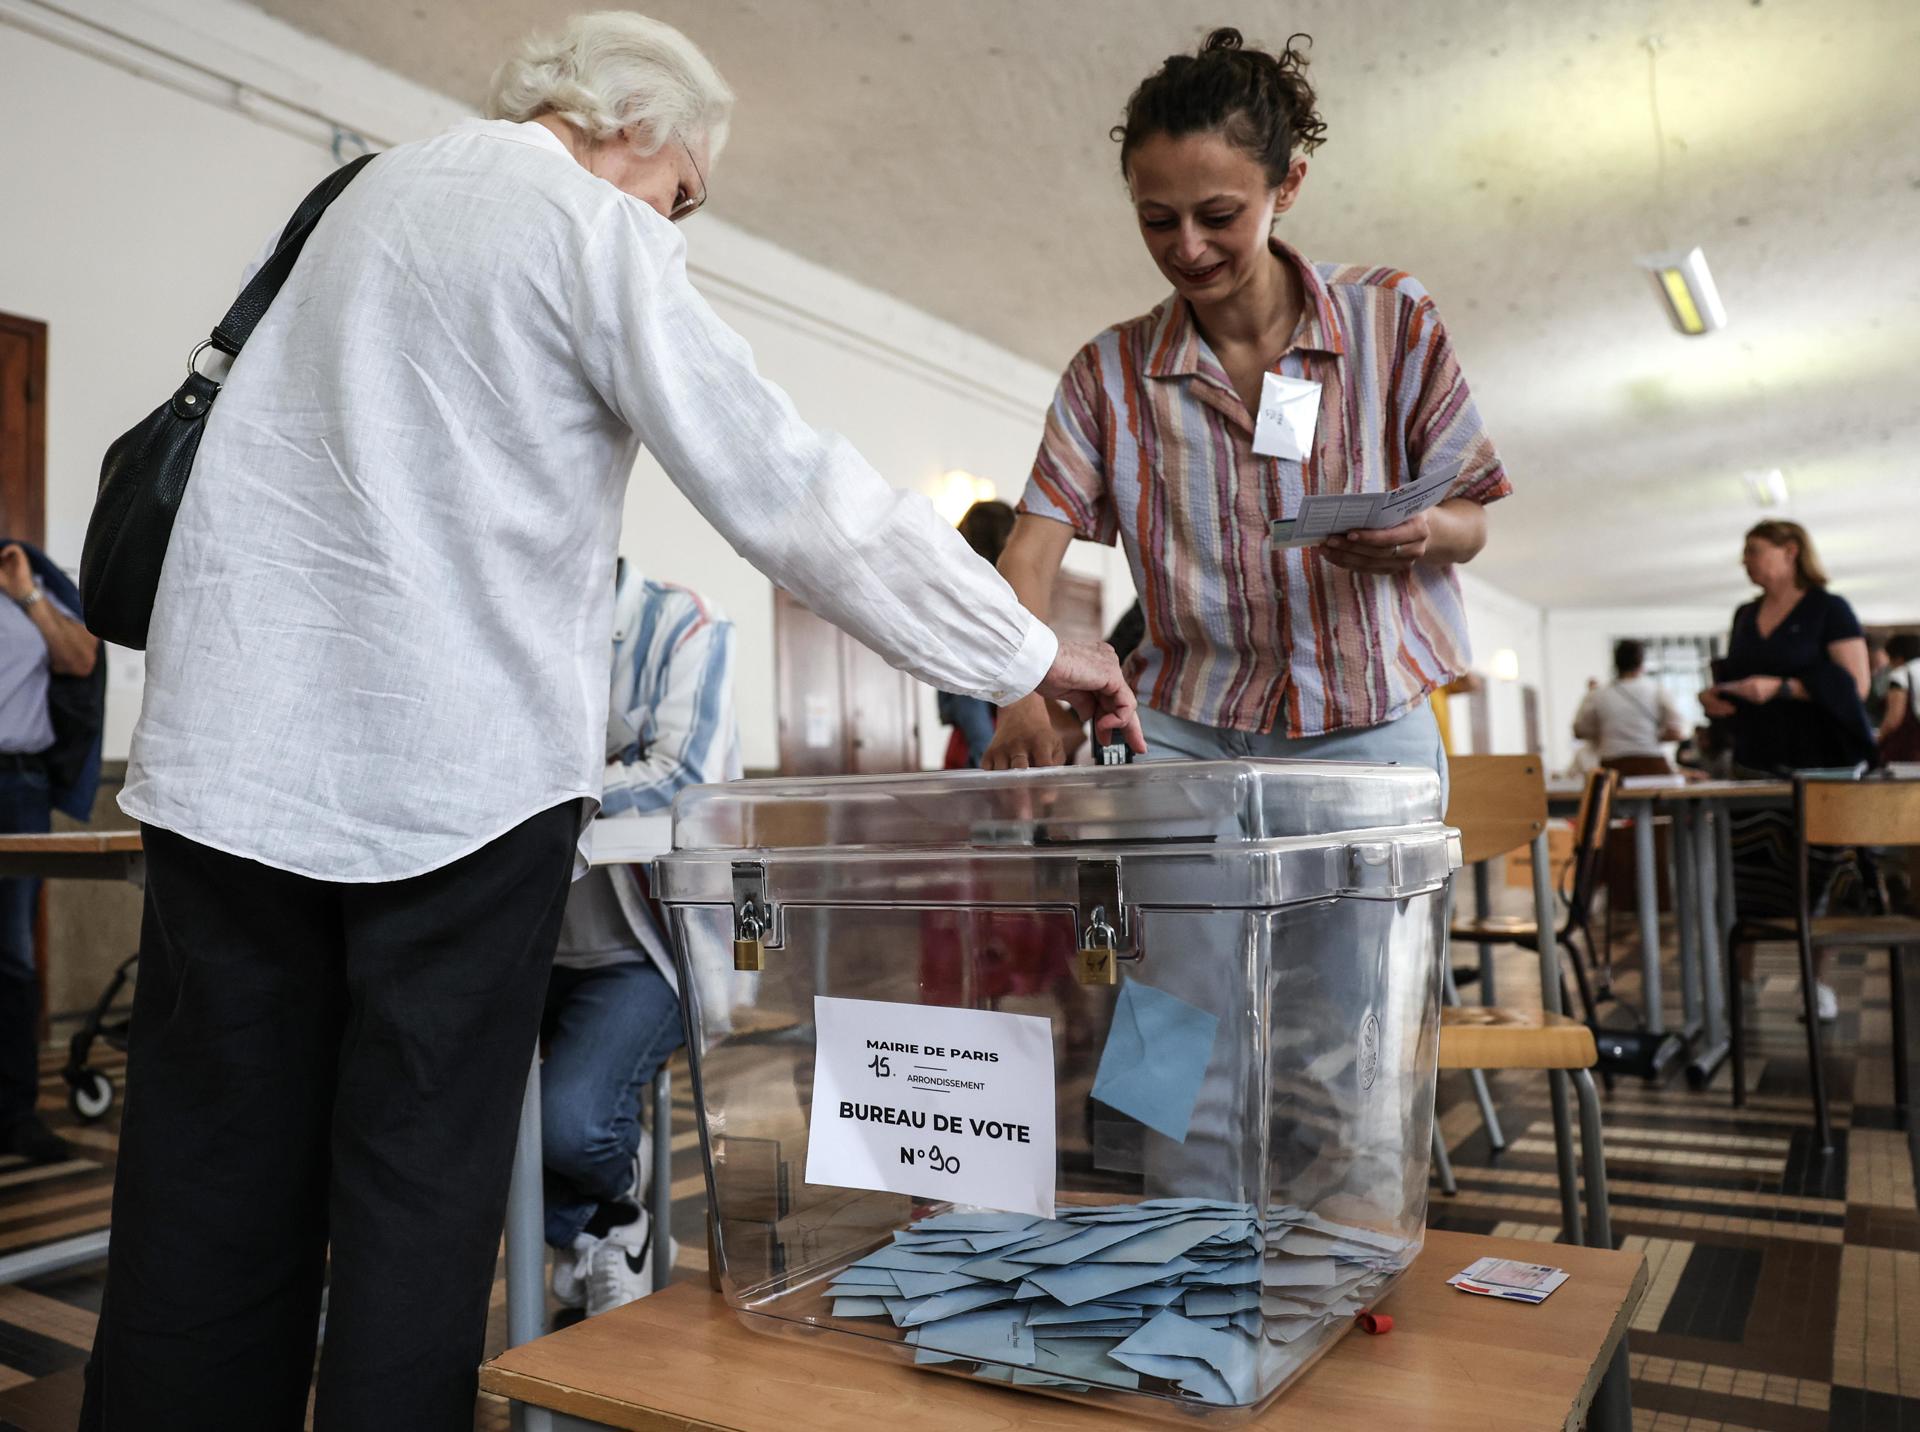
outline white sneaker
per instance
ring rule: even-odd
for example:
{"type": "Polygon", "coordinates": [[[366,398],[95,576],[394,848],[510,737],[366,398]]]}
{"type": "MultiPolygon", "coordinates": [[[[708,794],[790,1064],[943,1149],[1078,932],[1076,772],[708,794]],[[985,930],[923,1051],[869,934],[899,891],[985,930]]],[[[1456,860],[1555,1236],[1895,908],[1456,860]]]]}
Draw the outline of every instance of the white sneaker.
{"type": "Polygon", "coordinates": [[[1832,1022],[1837,1020],[1838,1014],[1837,998],[1834,991],[1825,982],[1816,982],[1815,995],[1816,1015],[1820,1022],[1832,1022]]]}
{"type": "Polygon", "coordinates": [[[645,1296],[652,1291],[651,1218],[643,1208],[639,1217],[631,1223],[614,1229],[592,1249],[587,1265],[586,1290],[586,1311],[592,1317],[645,1296]]]}
{"type": "Polygon", "coordinates": [[[576,1237],[571,1250],[553,1249],[551,1286],[554,1297],[563,1307],[577,1309],[585,1307],[587,1302],[587,1284],[592,1254],[602,1241],[584,1232],[576,1237]]]}

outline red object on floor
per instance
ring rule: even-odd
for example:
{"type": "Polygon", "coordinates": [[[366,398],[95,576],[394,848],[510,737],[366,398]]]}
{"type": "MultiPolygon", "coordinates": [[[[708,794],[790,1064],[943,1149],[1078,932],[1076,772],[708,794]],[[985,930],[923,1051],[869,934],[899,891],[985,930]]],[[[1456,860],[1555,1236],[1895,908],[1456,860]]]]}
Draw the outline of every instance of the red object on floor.
{"type": "Polygon", "coordinates": [[[1383,1335],[1391,1332],[1393,1327],[1393,1316],[1369,1311],[1363,1311],[1357,1315],[1356,1321],[1361,1330],[1370,1335],[1383,1335]]]}

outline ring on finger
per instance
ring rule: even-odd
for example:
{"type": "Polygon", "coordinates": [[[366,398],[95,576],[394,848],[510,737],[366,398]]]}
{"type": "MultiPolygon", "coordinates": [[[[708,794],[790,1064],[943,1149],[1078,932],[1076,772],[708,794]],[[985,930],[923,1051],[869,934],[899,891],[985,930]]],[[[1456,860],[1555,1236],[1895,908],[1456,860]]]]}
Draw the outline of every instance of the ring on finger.
{"type": "Polygon", "coordinates": [[[1401,555],[1402,543],[1395,543],[1391,550],[1392,557],[1397,558],[1401,555]]]}

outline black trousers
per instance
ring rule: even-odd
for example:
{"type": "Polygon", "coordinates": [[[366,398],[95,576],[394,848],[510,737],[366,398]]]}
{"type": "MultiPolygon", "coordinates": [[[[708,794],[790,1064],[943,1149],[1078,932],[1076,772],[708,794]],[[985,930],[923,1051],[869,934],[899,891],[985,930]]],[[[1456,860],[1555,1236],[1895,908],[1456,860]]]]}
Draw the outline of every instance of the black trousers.
{"type": "Polygon", "coordinates": [[[518,1116],[567,892],[579,813],[571,802],[538,815],[469,856],[421,877],[385,884],[323,883],[221,853],[160,829],[146,828],[147,882],[106,1290],[86,1383],[82,1432],[297,1432],[304,1421],[329,1244],[332,1269],[314,1425],[327,1432],[469,1432],[518,1116]]]}

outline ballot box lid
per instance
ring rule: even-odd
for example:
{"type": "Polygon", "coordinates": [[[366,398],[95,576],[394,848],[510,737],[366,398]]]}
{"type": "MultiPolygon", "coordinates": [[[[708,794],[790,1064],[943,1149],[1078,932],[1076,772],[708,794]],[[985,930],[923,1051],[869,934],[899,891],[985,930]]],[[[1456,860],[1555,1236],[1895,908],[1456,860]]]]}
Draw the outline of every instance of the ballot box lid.
{"type": "Polygon", "coordinates": [[[666,903],[740,902],[749,865],[796,898],[970,904],[1045,901],[1084,882],[1089,862],[1125,865],[1131,898],[1247,907],[1352,892],[1391,898],[1443,881],[1458,862],[1458,839],[1442,824],[1439,779],[1432,769],[1384,764],[1247,760],[1162,762],[1001,772],[949,772],[878,776],[767,779],[691,788],[675,800],[673,850],[657,863],[654,893],[666,903]]]}
{"type": "Polygon", "coordinates": [[[979,848],[1246,843],[1431,825],[1442,817],[1437,773],[1425,767],[1322,761],[1170,761],[996,772],[965,771],[866,776],[761,779],[691,788],[677,797],[673,814],[673,850],[709,852],[839,848],[979,848]]]}

